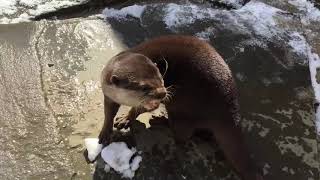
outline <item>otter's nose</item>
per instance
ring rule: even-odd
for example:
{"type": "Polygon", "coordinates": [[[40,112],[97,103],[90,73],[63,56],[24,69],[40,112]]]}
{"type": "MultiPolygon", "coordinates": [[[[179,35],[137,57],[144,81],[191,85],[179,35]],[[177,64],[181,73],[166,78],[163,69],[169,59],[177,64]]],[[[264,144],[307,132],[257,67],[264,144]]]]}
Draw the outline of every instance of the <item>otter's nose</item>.
{"type": "Polygon", "coordinates": [[[166,88],[157,88],[155,93],[154,96],[156,99],[161,99],[165,98],[167,93],[166,88]]]}

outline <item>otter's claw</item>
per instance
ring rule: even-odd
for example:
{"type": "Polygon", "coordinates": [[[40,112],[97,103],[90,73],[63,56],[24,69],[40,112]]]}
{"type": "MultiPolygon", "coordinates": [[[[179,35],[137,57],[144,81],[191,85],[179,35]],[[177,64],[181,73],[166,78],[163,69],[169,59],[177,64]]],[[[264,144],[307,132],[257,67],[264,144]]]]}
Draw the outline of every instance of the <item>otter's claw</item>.
{"type": "Polygon", "coordinates": [[[115,127],[119,130],[124,128],[125,129],[129,128],[131,123],[131,120],[126,116],[121,117],[117,118],[114,124],[114,128],[115,127]]]}

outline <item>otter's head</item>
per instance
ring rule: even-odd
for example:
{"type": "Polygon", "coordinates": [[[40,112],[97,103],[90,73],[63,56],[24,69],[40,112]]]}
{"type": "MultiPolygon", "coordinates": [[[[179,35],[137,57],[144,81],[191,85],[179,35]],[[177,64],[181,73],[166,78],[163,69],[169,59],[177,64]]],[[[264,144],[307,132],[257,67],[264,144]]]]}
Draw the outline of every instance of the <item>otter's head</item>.
{"type": "Polygon", "coordinates": [[[135,53],[128,52],[124,53],[121,53],[110,60],[111,61],[107,64],[102,73],[102,85],[103,93],[114,101],[120,104],[135,107],[144,107],[147,111],[151,111],[159,107],[160,103],[166,96],[167,92],[164,86],[164,82],[159,70],[155,64],[147,57],[143,55],[135,53]]]}

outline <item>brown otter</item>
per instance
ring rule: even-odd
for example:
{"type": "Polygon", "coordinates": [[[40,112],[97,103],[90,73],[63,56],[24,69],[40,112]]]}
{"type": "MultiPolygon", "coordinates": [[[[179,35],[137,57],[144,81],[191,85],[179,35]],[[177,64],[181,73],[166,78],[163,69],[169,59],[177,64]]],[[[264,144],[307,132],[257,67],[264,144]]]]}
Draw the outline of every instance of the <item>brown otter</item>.
{"type": "Polygon", "coordinates": [[[190,36],[183,36],[173,35],[160,37],[150,40],[117,55],[109,61],[102,73],[102,87],[104,95],[105,121],[99,137],[99,143],[108,144],[113,125],[113,119],[121,104],[132,106],[132,108],[126,117],[121,119],[115,124],[119,128],[125,127],[141,113],[158,108],[159,104],[169,96],[165,87],[174,86],[174,94],[171,100],[165,103],[168,115],[169,123],[174,132],[177,140],[184,140],[191,137],[195,129],[206,129],[212,132],[216,140],[223,151],[226,157],[231,163],[239,174],[245,180],[262,180],[262,177],[256,173],[253,167],[249,161],[249,155],[242,139],[241,129],[236,125],[240,118],[236,86],[230,70],[228,66],[214,48],[204,41],[190,36]]]}

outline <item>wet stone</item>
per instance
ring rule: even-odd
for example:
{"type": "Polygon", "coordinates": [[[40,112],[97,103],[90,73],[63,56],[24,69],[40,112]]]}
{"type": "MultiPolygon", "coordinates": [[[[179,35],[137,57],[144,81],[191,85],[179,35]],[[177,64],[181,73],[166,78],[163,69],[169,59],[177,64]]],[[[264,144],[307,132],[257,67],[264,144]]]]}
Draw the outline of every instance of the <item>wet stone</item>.
{"type": "MultiPolygon", "coordinates": [[[[131,47],[147,39],[164,34],[189,34],[199,36],[210,42],[224,58],[235,75],[240,93],[240,102],[242,118],[242,126],[253,157],[263,171],[266,179],[291,179],[298,180],[307,178],[318,179],[319,164],[318,159],[317,136],[315,132],[313,101],[313,95],[308,64],[306,55],[294,52],[290,46],[291,34],[298,32],[303,33],[298,25],[300,23],[290,12],[286,13],[280,10],[275,22],[278,25],[272,26],[263,23],[261,29],[250,22],[250,17],[243,18],[242,9],[229,12],[222,10],[212,10],[193,5],[163,4],[154,4],[152,5],[144,6],[140,17],[130,16],[130,10],[119,10],[119,13],[127,14],[126,18],[118,18],[106,10],[107,22],[122,35],[124,43],[131,47]],[[264,32],[264,28],[271,28],[264,32]],[[170,11],[170,6],[175,8],[170,11]],[[283,168],[288,170],[282,172],[283,168]]],[[[235,179],[235,174],[230,174],[231,168],[224,158],[217,162],[216,157],[209,157],[202,151],[201,146],[211,146],[207,142],[201,139],[196,144],[197,138],[191,140],[196,146],[177,148],[177,145],[153,145],[152,150],[137,148],[144,152],[142,166],[137,173],[136,178],[169,179],[212,179],[235,179]],[[158,159],[157,155],[166,156],[167,160],[158,159]],[[148,174],[145,168],[154,170],[152,174],[148,174]],[[152,156],[146,156],[151,150],[152,156]],[[157,162],[151,166],[150,162],[157,162]],[[169,146],[170,151],[165,150],[169,146]],[[175,172],[170,172],[173,168],[175,172]]],[[[212,156],[214,151],[219,151],[217,147],[206,148],[212,156]]],[[[272,9],[271,6],[258,4],[260,2],[252,2],[261,7],[272,9]]],[[[145,143],[136,139],[137,147],[145,143]]],[[[134,137],[142,137],[137,133],[132,129],[135,133],[134,137]]],[[[151,125],[150,132],[154,129],[151,125]]],[[[150,137],[157,137],[155,134],[150,137]]],[[[148,135],[142,138],[147,139],[148,135]]]]}

